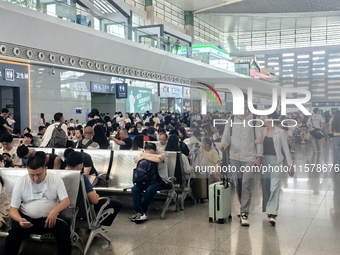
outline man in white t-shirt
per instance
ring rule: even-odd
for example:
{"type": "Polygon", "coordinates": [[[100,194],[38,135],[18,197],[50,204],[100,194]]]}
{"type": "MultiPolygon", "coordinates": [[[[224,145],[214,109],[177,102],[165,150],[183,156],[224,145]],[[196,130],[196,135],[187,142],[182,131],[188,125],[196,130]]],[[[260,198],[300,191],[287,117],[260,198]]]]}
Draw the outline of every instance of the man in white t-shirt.
{"type": "Polygon", "coordinates": [[[4,254],[9,255],[15,255],[19,252],[21,244],[24,239],[28,238],[30,234],[39,233],[51,233],[56,237],[58,254],[67,255],[71,255],[71,251],[70,228],[66,222],[58,218],[58,214],[63,210],[70,206],[70,201],[67,192],[61,177],[56,174],[47,171],[45,164],[45,160],[46,156],[44,152],[37,152],[34,157],[30,158],[27,165],[28,170],[28,174],[19,180],[15,185],[12,195],[10,211],[10,215],[12,219],[12,227],[6,240],[5,250],[4,254]]]}
{"type": "MultiPolygon", "coordinates": [[[[315,108],[314,107],[312,116],[308,119],[307,124],[307,125],[310,131],[313,128],[317,128],[323,130],[324,127],[323,126],[325,121],[321,115],[318,108],[315,108]]],[[[321,144],[324,139],[317,139],[315,138],[311,135],[310,137],[313,150],[313,154],[318,154],[316,153],[321,152],[321,144]]]]}
{"type": "Polygon", "coordinates": [[[63,114],[59,112],[54,115],[54,117],[55,123],[50,125],[46,130],[46,131],[42,139],[42,143],[41,143],[40,147],[46,147],[48,146],[52,136],[53,132],[53,130],[61,124],[61,128],[64,130],[66,139],[67,139],[68,129],[67,131],[67,126],[65,123],[64,125],[65,121],[63,114]]]}

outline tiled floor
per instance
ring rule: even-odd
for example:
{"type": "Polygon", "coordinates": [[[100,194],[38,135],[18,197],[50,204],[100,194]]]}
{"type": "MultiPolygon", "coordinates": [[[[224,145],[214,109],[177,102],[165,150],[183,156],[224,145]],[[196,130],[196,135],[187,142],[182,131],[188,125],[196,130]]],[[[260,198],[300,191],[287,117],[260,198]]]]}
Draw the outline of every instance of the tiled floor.
{"type": "MultiPolygon", "coordinates": [[[[131,255],[172,254],[188,254],[216,255],[233,254],[243,255],[247,254],[280,255],[312,255],[316,254],[333,255],[340,255],[340,214],[334,213],[333,208],[333,181],[332,174],[297,172],[294,178],[284,178],[280,203],[279,216],[275,227],[271,226],[261,208],[261,192],[259,183],[255,184],[251,208],[250,221],[250,227],[241,227],[236,216],[239,206],[234,191],[232,196],[233,214],[232,221],[223,225],[208,222],[208,203],[198,204],[191,204],[188,200],[185,210],[180,212],[168,212],[165,220],[160,220],[162,203],[154,202],[148,215],[150,219],[143,224],[138,225],[129,221],[129,217],[133,212],[131,198],[123,198],[124,208],[111,227],[106,231],[113,241],[109,244],[101,238],[96,238],[87,255],[127,254],[131,255]]],[[[332,159],[331,143],[325,143],[320,155],[312,155],[310,145],[297,145],[297,152],[294,156],[296,164],[315,163],[331,163],[332,159]]],[[[175,210],[174,206],[170,209],[175,210]]]]}

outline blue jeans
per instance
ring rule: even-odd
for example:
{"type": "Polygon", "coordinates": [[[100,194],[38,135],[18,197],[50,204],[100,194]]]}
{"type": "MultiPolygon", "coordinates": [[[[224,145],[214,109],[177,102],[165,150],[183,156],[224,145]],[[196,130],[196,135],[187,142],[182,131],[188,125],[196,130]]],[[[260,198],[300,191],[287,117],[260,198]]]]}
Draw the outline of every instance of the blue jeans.
{"type": "Polygon", "coordinates": [[[154,196],[155,195],[157,191],[165,189],[166,185],[162,180],[159,180],[154,183],[148,186],[142,185],[135,185],[132,189],[132,193],[134,206],[137,213],[139,213],[143,214],[147,212],[148,208],[152,201],[154,196]],[[142,202],[142,193],[145,189],[144,198],[142,202]]]}

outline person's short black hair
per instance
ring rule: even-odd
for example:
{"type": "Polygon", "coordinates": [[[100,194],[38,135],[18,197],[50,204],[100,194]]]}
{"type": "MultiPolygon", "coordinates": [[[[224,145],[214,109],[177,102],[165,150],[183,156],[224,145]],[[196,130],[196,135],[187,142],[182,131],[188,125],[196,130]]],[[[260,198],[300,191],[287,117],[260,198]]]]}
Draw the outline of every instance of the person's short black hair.
{"type": "Polygon", "coordinates": [[[157,147],[155,143],[151,143],[149,142],[145,145],[144,150],[152,150],[156,151],[157,149],[157,147]]]}
{"type": "Polygon", "coordinates": [[[60,122],[61,118],[63,117],[63,113],[59,112],[58,112],[54,114],[54,118],[55,122],[60,122]]]}
{"type": "Polygon", "coordinates": [[[28,133],[27,133],[23,135],[25,136],[23,137],[28,137],[32,139],[33,139],[33,138],[32,134],[28,133]]]}
{"type": "Polygon", "coordinates": [[[71,117],[70,122],[73,120],[71,117]]]}
{"type": "MultiPolygon", "coordinates": [[[[81,152],[79,152],[73,151],[69,153],[66,159],[66,166],[69,167],[73,168],[80,164],[84,163],[84,157],[81,152]]],[[[64,154],[65,156],[65,153],[64,154]]]]}
{"type": "Polygon", "coordinates": [[[83,128],[83,126],[81,125],[79,125],[75,128],[78,130],[82,130],[83,128]]]}
{"type": "Polygon", "coordinates": [[[25,127],[24,130],[26,130],[30,133],[31,133],[31,129],[29,127],[25,127]]]}
{"type": "Polygon", "coordinates": [[[71,131],[76,129],[73,127],[69,127],[68,130],[71,131]]]}
{"type": "Polygon", "coordinates": [[[193,136],[198,137],[202,136],[201,135],[201,133],[199,129],[195,129],[193,132],[193,136]]]}
{"type": "Polygon", "coordinates": [[[17,152],[17,156],[20,158],[24,158],[29,152],[29,151],[28,147],[24,145],[20,145],[19,147],[18,145],[17,152]]]}
{"type": "Polygon", "coordinates": [[[317,112],[319,112],[319,108],[314,108],[313,111],[316,115],[317,112]]]}
{"type": "Polygon", "coordinates": [[[0,138],[0,142],[2,142],[11,143],[13,140],[13,136],[10,134],[3,134],[0,138]]]}
{"type": "Polygon", "coordinates": [[[147,122],[143,125],[146,127],[150,127],[150,125],[151,127],[150,122],[147,122]]]}
{"type": "Polygon", "coordinates": [[[45,152],[41,151],[37,151],[34,156],[28,159],[27,166],[28,169],[32,170],[36,170],[42,167],[45,168],[46,156],[45,152]]]}
{"type": "Polygon", "coordinates": [[[40,132],[47,127],[43,126],[39,126],[38,128],[39,132],[40,132]]]}
{"type": "Polygon", "coordinates": [[[92,112],[88,114],[88,118],[94,118],[95,116],[92,112]]]}
{"type": "Polygon", "coordinates": [[[74,152],[74,149],[70,148],[69,148],[65,150],[63,155],[65,159],[67,159],[69,154],[72,152],[74,152]]]}
{"type": "Polygon", "coordinates": [[[93,114],[93,116],[100,116],[99,110],[95,108],[91,110],[91,114],[93,114]]]}
{"type": "Polygon", "coordinates": [[[9,110],[6,108],[2,108],[1,113],[9,113],[9,110]]]}
{"type": "Polygon", "coordinates": [[[130,130],[132,128],[132,124],[130,123],[126,123],[125,125],[125,129],[130,130]]]}
{"type": "MultiPolygon", "coordinates": [[[[4,153],[0,156],[5,156],[10,157],[12,156],[8,153],[4,153]]],[[[0,159],[0,161],[1,161],[1,160],[0,159]]]]}
{"type": "Polygon", "coordinates": [[[154,135],[155,133],[155,129],[153,127],[149,127],[147,130],[147,134],[154,135]]]}

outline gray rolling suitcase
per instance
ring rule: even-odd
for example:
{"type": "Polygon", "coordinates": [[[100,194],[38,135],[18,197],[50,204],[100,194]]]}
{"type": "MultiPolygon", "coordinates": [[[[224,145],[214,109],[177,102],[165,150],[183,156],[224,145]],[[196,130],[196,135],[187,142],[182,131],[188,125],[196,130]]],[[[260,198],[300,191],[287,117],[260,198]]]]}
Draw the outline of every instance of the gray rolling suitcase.
{"type": "Polygon", "coordinates": [[[209,186],[209,222],[217,222],[221,224],[225,223],[225,219],[231,220],[232,216],[231,215],[231,188],[228,179],[224,180],[221,182],[217,182],[210,185],[209,186]]]}

